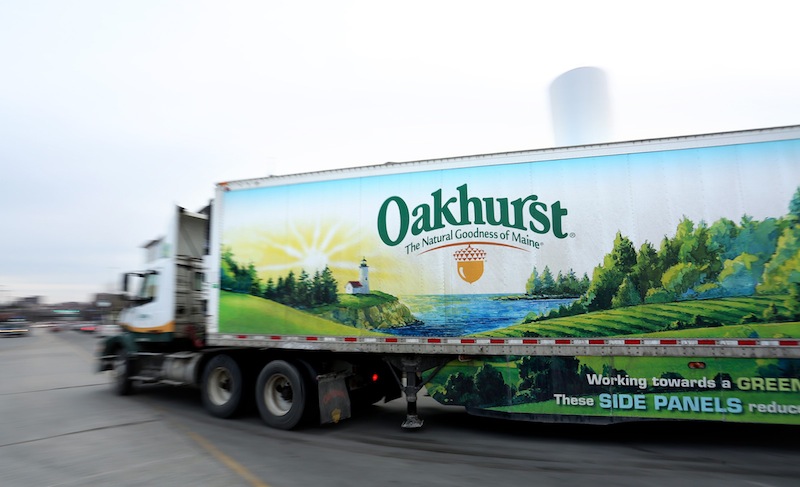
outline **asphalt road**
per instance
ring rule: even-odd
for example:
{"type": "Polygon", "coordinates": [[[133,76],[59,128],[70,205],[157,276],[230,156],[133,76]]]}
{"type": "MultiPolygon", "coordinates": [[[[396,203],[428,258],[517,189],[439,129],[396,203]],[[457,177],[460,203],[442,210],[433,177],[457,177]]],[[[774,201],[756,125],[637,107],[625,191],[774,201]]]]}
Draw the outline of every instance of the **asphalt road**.
{"type": "Polygon", "coordinates": [[[74,331],[52,332],[37,328],[31,336],[0,340],[0,486],[269,486],[273,487],[326,486],[552,486],[575,485],[654,486],[800,486],[799,428],[695,423],[642,423],[617,426],[547,425],[470,417],[460,409],[440,406],[424,397],[419,410],[426,422],[422,430],[411,432],[400,430],[405,406],[402,400],[374,407],[360,416],[341,423],[288,432],[266,428],[255,413],[231,421],[212,418],[204,412],[197,391],[156,386],[140,388],[133,397],[115,397],[104,374],[94,373],[95,336],[74,331]]]}

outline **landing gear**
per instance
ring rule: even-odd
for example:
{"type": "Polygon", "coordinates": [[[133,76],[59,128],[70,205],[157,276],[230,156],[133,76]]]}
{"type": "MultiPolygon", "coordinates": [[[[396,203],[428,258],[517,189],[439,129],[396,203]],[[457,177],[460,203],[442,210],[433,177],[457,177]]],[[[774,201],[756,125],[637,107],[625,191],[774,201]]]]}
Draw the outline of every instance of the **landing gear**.
{"type": "Polygon", "coordinates": [[[422,428],[424,421],[418,416],[417,405],[418,394],[429,381],[440,372],[445,365],[455,357],[449,357],[406,356],[388,361],[396,369],[402,371],[403,381],[396,377],[406,398],[407,406],[406,417],[401,426],[404,430],[416,430],[422,428]],[[422,376],[423,371],[430,371],[426,377],[422,376]]]}
{"type": "Polygon", "coordinates": [[[401,427],[407,430],[413,430],[421,428],[424,422],[418,415],[417,410],[417,396],[423,385],[421,379],[418,375],[419,364],[415,361],[407,361],[403,360],[403,369],[406,380],[404,391],[407,403],[407,412],[406,417],[401,427]]]}

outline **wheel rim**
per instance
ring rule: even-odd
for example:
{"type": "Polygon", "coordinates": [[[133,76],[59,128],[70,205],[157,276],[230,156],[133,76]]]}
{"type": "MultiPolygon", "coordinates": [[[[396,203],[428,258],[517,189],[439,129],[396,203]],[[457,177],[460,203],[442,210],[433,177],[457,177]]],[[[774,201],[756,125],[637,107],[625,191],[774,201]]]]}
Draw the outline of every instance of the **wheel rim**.
{"type": "Polygon", "coordinates": [[[230,373],[227,369],[218,367],[210,374],[208,382],[208,397],[214,405],[220,406],[225,404],[230,400],[232,395],[231,388],[232,382],[230,373]]]}
{"type": "Polygon", "coordinates": [[[264,396],[264,404],[272,416],[284,416],[291,410],[293,402],[293,394],[291,381],[284,374],[274,374],[265,385],[263,396],[264,396]]]}
{"type": "Polygon", "coordinates": [[[113,367],[111,373],[113,378],[118,381],[125,377],[127,372],[127,361],[123,358],[118,357],[114,360],[113,367]]]}

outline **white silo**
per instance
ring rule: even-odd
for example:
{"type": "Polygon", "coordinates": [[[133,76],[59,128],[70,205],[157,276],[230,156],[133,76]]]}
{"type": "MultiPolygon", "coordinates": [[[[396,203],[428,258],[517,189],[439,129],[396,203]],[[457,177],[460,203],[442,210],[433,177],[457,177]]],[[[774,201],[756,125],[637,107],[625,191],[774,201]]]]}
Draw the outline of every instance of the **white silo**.
{"type": "Polygon", "coordinates": [[[581,67],[566,72],[555,79],[550,86],[550,96],[554,135],[556,146],[567,146],[606,142],[610,141],[612,133],[608,84],[606,74],[602,69],[594,67],[581,67]]]}

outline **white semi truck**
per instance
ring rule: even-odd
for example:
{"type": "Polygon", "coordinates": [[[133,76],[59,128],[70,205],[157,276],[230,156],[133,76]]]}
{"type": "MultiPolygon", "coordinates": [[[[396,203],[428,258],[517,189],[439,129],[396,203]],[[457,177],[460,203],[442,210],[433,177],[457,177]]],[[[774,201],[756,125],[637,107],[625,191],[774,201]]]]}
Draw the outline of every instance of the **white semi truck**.
{"type": "Polygon", "coordinates": [[[422,387],[439,403],[465,406],[473,414],[539,421],[610,422],[665,419],[800,424],[800,125],[744,131],[407,162],[220,183],[210,205],[196,213],[177,208],[168,234],[146,245],[145,270],[124,275],[130,304],[118,317],[124,333],[105,339],[99,354],[99,370],[110,370],[117,393],[129,395],[140,382],[200,387],[205,408],[216,417],[232,417],[254,401],[265,423],[286,430],[308,422],[339,422],[361,406],[405,396],[408,406],[405,429],[422,426],[415,402],[422,387]]]}

